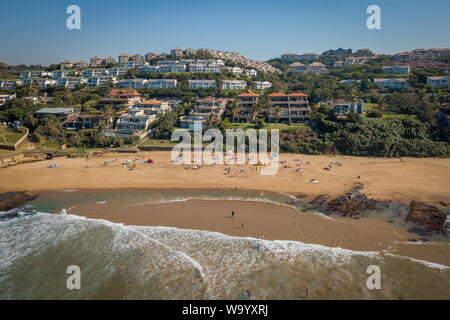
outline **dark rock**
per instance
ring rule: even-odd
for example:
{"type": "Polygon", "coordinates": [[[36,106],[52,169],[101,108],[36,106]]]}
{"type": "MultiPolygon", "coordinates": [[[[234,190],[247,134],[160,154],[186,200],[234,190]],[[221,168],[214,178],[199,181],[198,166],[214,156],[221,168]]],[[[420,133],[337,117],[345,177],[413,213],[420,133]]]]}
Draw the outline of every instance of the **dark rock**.
{"type": "Polygon", "coordinates": [[[24,204],[37,198],[37,195],[30,195],[28,194],[24,191],[19,191],[15,192],[9,192],[0,194],[0,211],[7,211],[20,206],[24,204]]]}
{"type": "Polygon", "coordinates": [[[335,213],[339,214],[344,217],[349,216],[359,216],[362,211],[368,209],[373,208],[377,202],[373,199],[369,199],[365,194],[360,191],[364,189],[364,185],[360,184],[344,194],[339,196],[332,200],[327,203],[327,213],[335,213]]]}
{"type": "Polygon", "coordinates": [[[411,201],[409,211],[405,221],[425,227],[426,232],[430,233],[434,232],[439,233],[446,233],[445,222],[446,224],[447,215],[443,213],[436,207],[417,201],[411,201]]]}

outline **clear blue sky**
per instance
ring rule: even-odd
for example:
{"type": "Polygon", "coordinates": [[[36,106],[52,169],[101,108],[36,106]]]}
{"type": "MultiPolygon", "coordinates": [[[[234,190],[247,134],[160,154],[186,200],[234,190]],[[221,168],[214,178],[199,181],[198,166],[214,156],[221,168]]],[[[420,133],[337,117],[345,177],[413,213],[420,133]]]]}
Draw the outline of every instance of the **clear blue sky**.
{"type": "Polygon", "coordinates": [[[208,0],[120,0],[19,0],[9,1],[1,0],[0,5],[0,61],[10,64],[57,63],[65,59],[74,60],[83,59],[87,61],[92,55],[117,57],[121,53],[169,52],[174,47],[210,48],[241,52],[250,58],[261,60],[277,57],[286,52],[304,53],[309,52],[321,53],[331,48],[369,48],[378,53],[392,53],[419,48],[450,48],[450,0],[369,0],[258,0],[232,0],[224,1],[208,0]],[[66,25],[66,7],[75,3],[81,7],[82,30],[67,30],[66,25]],[[366,9],[371,3],[381,7],[382,29],[370,31],[366,27],[366,9]]]}

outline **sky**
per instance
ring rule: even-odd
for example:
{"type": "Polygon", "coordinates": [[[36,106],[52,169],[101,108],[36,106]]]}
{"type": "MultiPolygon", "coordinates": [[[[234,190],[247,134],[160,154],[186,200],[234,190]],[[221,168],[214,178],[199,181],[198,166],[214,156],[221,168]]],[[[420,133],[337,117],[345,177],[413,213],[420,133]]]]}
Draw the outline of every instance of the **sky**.
{"type": "Polygon", "coordinates": [[[110,0],[1,0],[0,5],[0,61],[10,64],[40,64],[47,65],[65,60],[88,60],[93,56],[117,58],[118,54],[144,54],[150,51],[157,53],[168,52],[174,47],[189,48],[206,48],[239,52],[252,59],[263,60],[279,57],[284,53],[300,53],[314,52],[319,54],[329,49],[346,48],[368,48],[377,53],[393,54],[418,48],[450,48],[450,1],[446,0],[301,0],[208,0],[132,0],[128,1],[110,0]],[[81,8],[81,30],[70,30],[66,27],[67,7],[75,4],[81,8]],[[369,30],[365,23],[369,16],[366,12],[369,5],[378,5],[381,10],[381,30],[369,30]]]}

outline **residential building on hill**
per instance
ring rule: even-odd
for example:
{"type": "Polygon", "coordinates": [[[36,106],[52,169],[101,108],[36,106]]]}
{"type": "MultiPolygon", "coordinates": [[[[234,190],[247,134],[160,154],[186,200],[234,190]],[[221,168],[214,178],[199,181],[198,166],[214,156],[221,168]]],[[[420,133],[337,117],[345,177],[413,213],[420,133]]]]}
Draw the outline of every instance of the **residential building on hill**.
{"type": "Polygon", "coordinates": [[[103,87],[107,85],[109,83],[116,84],[117,82],[117,78],[112,76],[108,76],[104,75],[106,76],[99,76],[89,77],[87,81],[87,86],[94,86],[103,87]]]}
{"type": "Polygon", "coordinates": [[[176,88],[177,86],[177,80],[175,79],[148,79],[147,82],[147,87],[156,89],[157,88],[176,88]]]}
{"type": "Polygon", "coordinates": [[[338,116],[344,115],[348,115],[350,113],[355,113],[362,114],[364,111],[364,101],[361,99],[357,99],[353,101],[349,101],[342,99],[338,99],[333,102],[332,101],[332,105],[335,109],[338,116]]]}
{"type": "Polygon", "coordinates": [[[269,122],[294,123],[304,123],[309,121],[310,109],[308,99],[308,95],[301,92],[296,92],[288,94],[276,92],[268,95],[270,105],[268,114],[269,118],[269,122]]]}
{"type": "Polygon", "coordinates": [[[232,89],[230,90],[239,89],[245,89],[247,86],[247,82],[244,80],[222,80],[221,83],[221,88],[224,89],[232,89]]]}
{"type": "Polygon", "coordinates": [[[216,88],[217,86],[216,80],[209,80],[203,79],[205,80],[188,80],[188,87],[191,89],[201,89],[212,88],[216,88]]]}
{"type": "Polygon", "coordinates": [[[137,91],[133,89],[114,89],[109,93],[107,94],[105,98],[101,99],[99,102],[100,105],[126,105],[130,107],[137,103],[141,101],[142,95],[137,91]]]}
{"type": "Polygon", "coordinates": [[[391,66],[384,66],[382,67],[383,73],[390,74],[409,74],[410,72],[410,65],[395,65],[391,66]]]}
{"type": "Polygon", "coordinates": [[[407,78],[376,78],[372,81],[376,84],[386,89],[398,89],[409,88],[410,84],[407,78]]]}
{"type": "Polygon", "coordinates": [[[450,84],[450,76],[428,76],[427,79],[427,85],[433,87],[448,87],[450,84]]]}
{"type": "Polygon", "coordinates": [[[252,110],[254,106],[258,101],[260,95],[248,90],[247,92],[240,94],[237,96],[238,102],[238,114],[234,117],[234,121],[237,122],[249,122],[253,119],[251,119],[252,115],[252,110]]]}
{"type": "Polygon", "coordinates": [[[208,121],[213,117],[219,122],[223,115],[225,111],[226,106],[230,99],[209,97],[205,99],[201,99],[197,100],[193,110],[189,114],[188,116],[182,116],[180,119],[181,127],[189,129],[190,131],[194,131],[195,127],[195,123],[200,123],[200,129],[204,130],[208,121]]]}
{"type": "Polygon", "coordinates": [[[268,81],[253,81],[252,86],[253,89],[262,90],[264,90],[272,87],[272,83],[268,81]]]}

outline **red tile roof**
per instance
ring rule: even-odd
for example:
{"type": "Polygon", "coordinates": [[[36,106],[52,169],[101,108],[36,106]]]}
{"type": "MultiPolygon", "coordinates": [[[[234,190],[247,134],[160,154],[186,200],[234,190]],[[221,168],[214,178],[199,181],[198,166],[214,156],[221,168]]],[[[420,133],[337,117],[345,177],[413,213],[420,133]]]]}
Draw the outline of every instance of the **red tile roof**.
{"type": "Polygon", "coordinates": [[[253,93],[253,92],[249,90],[246,92],[238,95],[238,97],[259,97],[259,94],[253,93]]]}
{"type": "Polygon", "coordinates": [[[143,102],[139,103],[142,105],[146,105],[159,104],[164,103],[164,101],[162,101],[154,99],[150,99],[148,100],[147,100],[143,102]]]}
{"type": "Polygon", "coordinates": [[[141,95],[137,90],[133,89],[114,89],[107,95],[112,96],[141,96],[141,95]]]}

